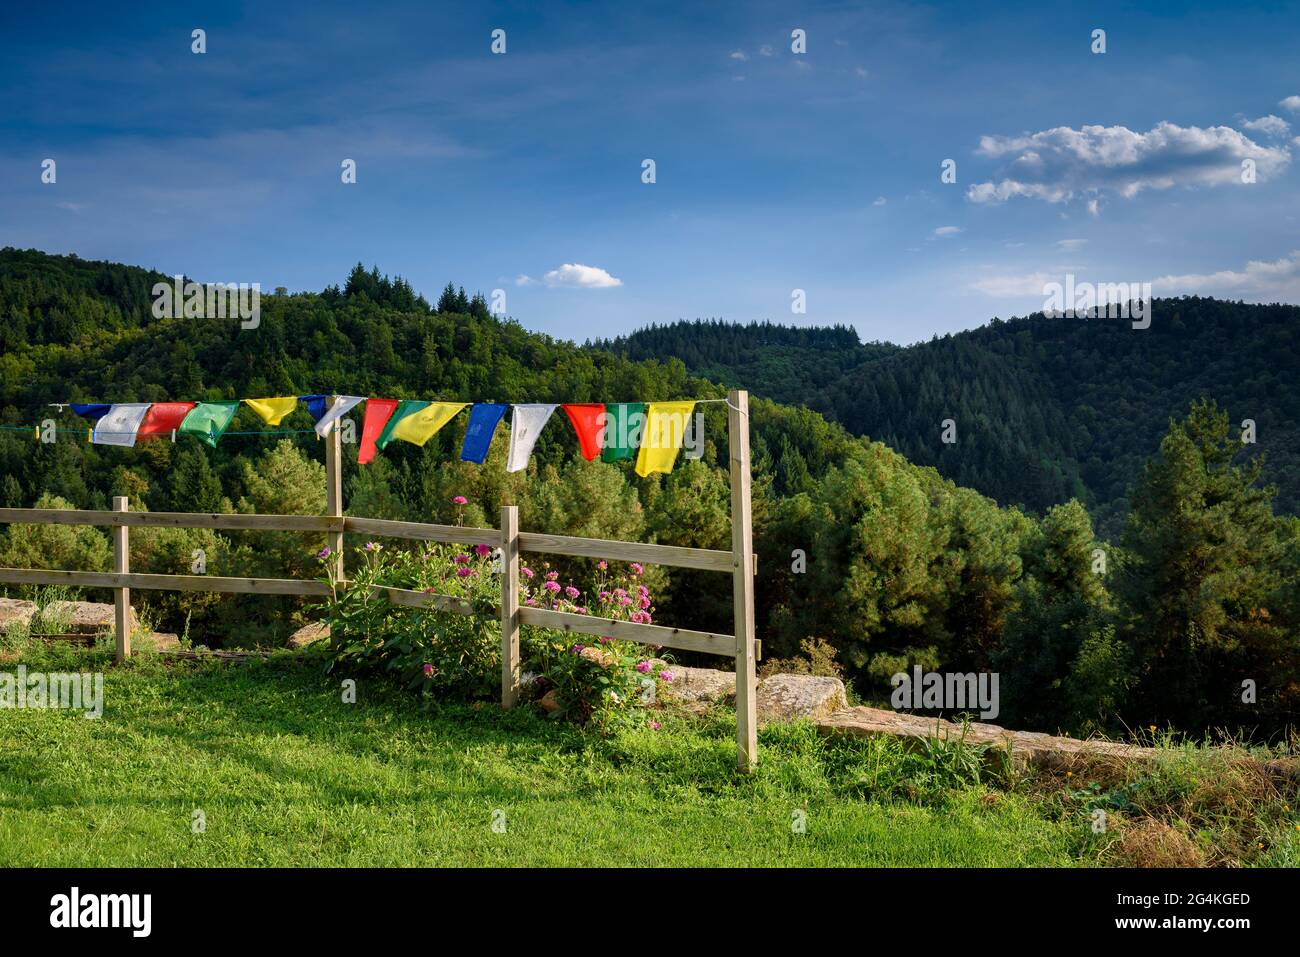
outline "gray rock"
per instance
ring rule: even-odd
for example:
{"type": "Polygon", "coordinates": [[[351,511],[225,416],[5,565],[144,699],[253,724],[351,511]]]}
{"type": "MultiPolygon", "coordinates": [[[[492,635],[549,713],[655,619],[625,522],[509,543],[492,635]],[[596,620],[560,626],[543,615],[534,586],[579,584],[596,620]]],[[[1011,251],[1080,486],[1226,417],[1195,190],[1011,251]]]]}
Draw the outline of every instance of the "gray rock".
{"type": "Polygon", "coordinates": [[[673,682],[661,685],[661,693],[665,696],[692,705],[706,705],[735,695],[736,676],[734,672],[697,668],[692,668],[675,665],[667,665],[667,669],[673,674],[673,682]]]}
{"type": "Polygon", "coordinates": [[[0,598],[0,628],[4,628],[13,622],[29,623],[36,610],[35,602],[9,598],[0,598]]]}
{"type": "Polygon", "coordinates": [[[302,627],[291,636],[287,642],[288,647],[301,648],[318,641],[329,637],[330,633],[329,623],[324,622],[315,622],[302,627]]]}
{"type": "Polygon", "coordinates": [[[815,721],[828,717],[847,706],[844,684],[839,678],[791,674],[778,674],[764,679],[758,683],[755,711],[760,726],[773,722],[785,722],[807,717],[815,721]]]}
{"type": "Polygon", "coordinates": [[[888,735],[897,737],[918,749],[926,738],[963,741],[968,745],[987,748],[986,759],[989,764],[1012,764],[1017,767],[1029,766],[1053,769],[1069,769],[1082,760],[1146,761],[1154,759],[1159,752],[1155,749],[1113,742],[1055,736],[1042,733],[1011,731],[992,724],[973,722],[966,725],[878,708],[855,707],[842,709],[817,721],[820,732],[828,734],[847,734],[861,736],[888,735]]]}

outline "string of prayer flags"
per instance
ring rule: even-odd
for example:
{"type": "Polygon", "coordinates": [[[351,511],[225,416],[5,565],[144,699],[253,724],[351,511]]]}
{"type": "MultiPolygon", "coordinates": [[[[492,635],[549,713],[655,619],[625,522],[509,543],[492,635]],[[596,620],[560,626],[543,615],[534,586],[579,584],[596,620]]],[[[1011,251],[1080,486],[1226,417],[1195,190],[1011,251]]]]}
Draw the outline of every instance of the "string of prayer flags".
{"type": "Polygon", "coordinates": [[[183,421],[196,406],[195,402],[166,402],[152,404],[141,422],[137,434],[137,440],[159,437],[170,437],[179,427],[183,421]]]}
{"type": "Polygon", "coordinates": [[[516,404],[513,409],[510,440],[507,463],[507,472],[518,472],[526,469],[529,459],[543,428],[557,407],[557,404],[516,404]]]}
{"type": "Polygon", "coordinates": [[[297,396],[278,397],[257,399],[243,399],[244,403],[254,410],[264,422],[273,427],[279,425],[284,418],[295,410],[298,400],[297,396]]]}
{"type": "Polygon", "coordinates": [[[138,430],[152,403],[123,403],[113,405],[98,419],[92,434],[92,444],[134,447],[138,430]]]}
{"type": "Polygon", "coordinates": [[[421,447],[469,403],[428,402],[420,400],[404,400],[397,408],[376,443],[378,449],[383,449],[392,439],[401,439],[421,447]]]}
{"type": "Polygon", "coordinates": [[[578,438],[581,454],[587,461],[591,461],[601,454],[601,434],[606,422],[606,408],[604,404],[564,404],[562,407],[573,427],[578,438]]]}
{"type": "Polygon", "coordinates": [[[648,407],[644,436],[636,462],[635,470],[638,475],[645,477],[654,472],[670,473],[683,443],[685,431],[689,426],[695,404],[694,400],[683,401],[650,403],[648,407]]]}
{"type": "Polygon", "coordinates": [[[602,461],[606,463],[635,459],[645,424],[646,404],[638,402],[630,403],[607,404],[603,448],[601,453],[602,461]]]}
{"type": "Polygon", "coordinates": [[[494,434],[508,407],[505,403],[477,403],[472,405],[460,456],[461,460],[481,464],[485,461],[494,434]]]}
{"type": "Polygon", "coordinates": [[[82,417],[93,420],[97,420],[107,413],[111,408],[110,404],[104,403],[71,403],[71,407],[76,414],[82,417]]]}
{"type": "Polygon", "coordinates": [[[376,442],[383,432],[398,405],[398,400],[369,398],[366,402],[366,407],[363,422],[362,435],[358,457],[358,464],[366,464],[373,460],[376,454],[376,442]]]}
{"type": "Polygon", "coordinates": [[[326,410],[322,401],[320,414],[316,414],[314,403],[308,402],[309,410],[316,421],[315,430],[321,437],[327,436],[335,422],[361,402],[364,401],[364,397],[352,396],[335,396],[332,405],[326,410]]]}
{"type": "Polygon", "coordinates": [[[218,442],[235,416],[239,406],[239,400],[199,402],[182,420],[177,431],[193,435],[210,446],[215,448],[218,442]]]}

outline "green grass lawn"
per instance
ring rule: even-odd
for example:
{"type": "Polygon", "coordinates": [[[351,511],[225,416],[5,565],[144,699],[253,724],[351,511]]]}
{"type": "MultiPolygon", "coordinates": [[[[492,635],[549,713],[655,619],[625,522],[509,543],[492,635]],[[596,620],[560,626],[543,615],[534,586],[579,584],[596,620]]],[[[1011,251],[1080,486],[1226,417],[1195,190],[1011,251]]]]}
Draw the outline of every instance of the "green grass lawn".
{"type": "MultiPolygon", "coordinates": [[[[946,771],[887,742],[828,742],[808,726],[773,727],[760,734],[761,764],[752,776],[735,771],[734,715],[724,710],[705,718],[661,713],[662,729],[640,728],[605,738],[539,717],[529,707],[506,713],[496,706],[440,705],[429,709],[376,678],[359,680],[356,704],[344,704],[338,679],[325,677],[319,664],[281,659],[251,664],[164,662],[147,656],[114,668],[105,652],[27,647],[21,658],[30,670],[105,670],[105,712],[98,721],[58,710],[0,710],[0,860],[11,866],[174,866],[343,865],[579,866],[752,865],[1040,866],[1093,864],[1104,841],[1091,833],[1083,814],[1014,787],[943,777],[946,771]],[[806,832],[791,829],[796,810],[806,814],[806,832]],[[191,828],[197,809],[206,819],[203,834],[191,828]],[[505,831],[493,830],[493,814],[504,815],[505,831]]],[[[12,654],[0,671],[16,669],[12,654]]]]}

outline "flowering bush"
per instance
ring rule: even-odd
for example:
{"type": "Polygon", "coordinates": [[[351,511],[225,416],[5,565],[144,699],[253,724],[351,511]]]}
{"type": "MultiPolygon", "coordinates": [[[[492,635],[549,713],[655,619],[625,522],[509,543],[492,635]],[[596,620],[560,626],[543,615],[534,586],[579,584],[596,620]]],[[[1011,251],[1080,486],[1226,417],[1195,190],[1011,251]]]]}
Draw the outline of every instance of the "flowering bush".
{"type": "MultiPolygon", "coordinates": [[[[529,679],[527,686],[531,693],[554,706],[553,715],[606,729],[631,717],[637,708],[656,703],[660,683],[674,679],[661,660],[651,658],[645,645],[604,636],[575,643],[571,634],[550,629],[524,629],[525,666],[529,679]]],[[[521,600],[525,605],[604,618],[652,623],[653,604],[647,587],[639,583],[642,567],[633,563],[625,574],[612,574],[607,562],[599,562],[590,600],[574,584],[560,586],[558,573],[544,563],[540,572],[521,565],[521,600]]]]}
{"type": "MultiPolygon", "coordinates": [[[[359,565],[351,570],[349,587],[343,588],[328,575],[332,593],[323,608],[331,629],[332,668],[377,669],[393,673],[426,696],[441,691],[474,698],[487,697],[499,689],[500,633],[489,613],[499,599],[499,583],[493,573],[492,548],[484,546],[463,554],[459,548],[432,543],[418,548],[389,550],[373,541],[362,548],[359,565]],[[441,594],[466,600],[480,613],[468,616],[393,605],[375,586],[386,586],[441,594]]],[[[327,548],[317,556],[332,571],[327,548]]]]}
{"type": "MultiPolygon", "coordinates": [[[[350,567],[348,587],[334,580],[330,549],[318,552],[332,593],[322,606],[331,628],[331,668],[372,669],[392,673],[425,696],[448,694],[478,698],[496,697],[500,681],[499,564],[496,549],[486,543],[471,547],[431,544],[399,550],[370,541],[350,567]],[[394,605],[377,585],[427,592],[468,601],[475,614],[467,615],[394,605]]],[[[555,715],[604,728],[633,717],[636,709],[655,703],[661,683],[673,681],[672,672],[642,644],[600,636],[578,644],[568,632],[525,626],[521,646],[524,698],[538,701],[555,715]]],[[[640,565],[634,563],[620,573],[601,560],[590,582],[563,581],[549,563],[520,565],[520,601],[523,606],[651,624],[655,608],[640,565]]]]}

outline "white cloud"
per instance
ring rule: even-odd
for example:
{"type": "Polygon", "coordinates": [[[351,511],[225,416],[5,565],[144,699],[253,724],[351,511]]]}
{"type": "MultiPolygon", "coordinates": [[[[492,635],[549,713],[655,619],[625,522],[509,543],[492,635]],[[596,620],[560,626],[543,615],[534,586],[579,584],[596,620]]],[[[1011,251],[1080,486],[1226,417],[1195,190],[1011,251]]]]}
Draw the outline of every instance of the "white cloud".
{"type": "Polygon", "coordinates": [[[530,286],[539,284],[537,280],[525,274],[520,274],[514,281],[516,286],[530,286]]]}
{"type": "Polygon", "coordinates": [[[967,191],[968,200],[979,203],[1001,203],[1015,197],[1035,198],[1052,203],[1065,202],[1079,195],[1116,193],[1130,199],[1145,189],[1240,184],[1242,160],[1253,159],[1261,180],[1283,169],[1291,159],[1286,147],[1263,147],[1231,127],[1182,127],[1163,121],[1144,134],[1121,126],[1062,127],[1014,137],[982,136],[977,154],[1008,161],[1001,180],[973,184],[967,191]]]}
{"type": "Polygon", "coordinates": [[[970,283],[970,288],[991,296],[1005,298],[1035,296],[1045,295],[1044,288],[1048,283],[1061,281],[1062,273],[1036,272],[1031,274],[991,276],[970,283]]]}
{"type": "Polygon", "coordinates": [[[746,61],[750,58],[744,51],[738,50],[733,52],[729,55],[731,59],[741,61],[746,61]]]}
{"type": "Polygon", "coordinates": [[[931,238],[949,238],[962,232],[962,227],[947,225],[936,228],[933,232],[931,238]]]}
{"type": "Polygon", "coordinates": [[[1273,137],[1285,137],[1290,131],[1289,124],[1283,118],[1270,114],[1254,120],[1247,120],[1242,123],[1243,128],[1273,137]]]}
{"type": "Polygon", "coordinates": [[[1080,248],[1089,241],[1085,239],[1070,238],[1057,241],[1056,246],[1063,251],[1074,251],[1080,248]]]}
{"type": "Polygon", "coordinates": [[[866,78],[869,74],[867,70],[864,67],[858,66],[853,69],[856,75],[861,78],[866,78]]]}
{"type": "Polygon", "coordinates": [[[1152,280],[1153,291],[1168,295],[1201,294],[1262,301],[1300,301],[1300,248],[1275,261],[1249,261],[1242,270],[1222,270],[1207,274],[1168,275],[1152,280]]]}
{"type": "Polygon", "coordinates": [[[1292,95],[1285,98],[1279,102],[1279,106],[1291,112],[1300,112],[1300,95],[1292,95]]]}
{"type": "Polygon", "coordinates": [[[878,196],[873,202],[873,206],[882,206],[886,205],[887,201],[886,197],[882,196],[878,196]]]}
{"type": "Polygon", "coordinates": [[[1087,211],[1094,217],[1099,215],[1099,200],[1094,198],[1087,201],[1087,211]]]}
{"type": "Polygon", "coordinates": [[[759,54],[765,57],[770,57],[774,55],[774,51],[772,46],[765,44],[759,47],[759,54]]]}
{"type": "Polygon", "coordinates": [[[542,279],[549,287],[590,288],[609,288],[623,286],[622,280],[614,277],[604,269],[580,264],[568,263],[546,273],[542,279]]]}

